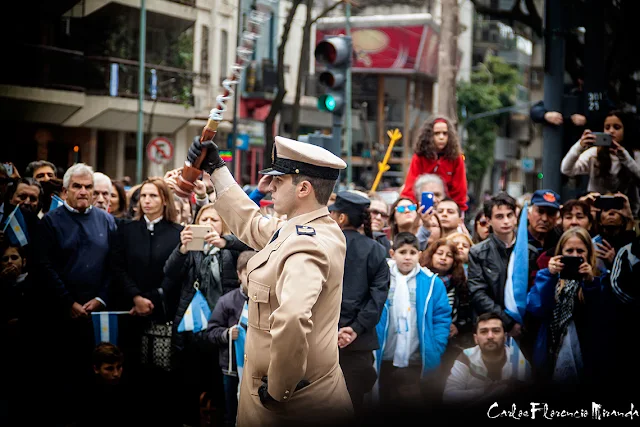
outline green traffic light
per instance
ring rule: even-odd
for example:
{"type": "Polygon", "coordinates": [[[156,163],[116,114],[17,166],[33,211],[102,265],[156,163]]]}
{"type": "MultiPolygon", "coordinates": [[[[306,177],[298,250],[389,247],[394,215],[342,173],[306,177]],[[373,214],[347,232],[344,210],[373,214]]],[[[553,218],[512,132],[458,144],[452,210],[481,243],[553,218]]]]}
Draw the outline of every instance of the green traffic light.
{"type": "Polygon", "coordinates": [[[544,174],[541,172],[537,174],[537,178],[540,180],[542,180],[544,178],[544,174]]]}
{"type": "Polygon", "coordinates": [[[318,100],[318,108],[323,111],[333,112],[335,110],[337,103],[336,104],[336,100],[332,95],[328,95],[327,94],[320,96],[318,100]]]}

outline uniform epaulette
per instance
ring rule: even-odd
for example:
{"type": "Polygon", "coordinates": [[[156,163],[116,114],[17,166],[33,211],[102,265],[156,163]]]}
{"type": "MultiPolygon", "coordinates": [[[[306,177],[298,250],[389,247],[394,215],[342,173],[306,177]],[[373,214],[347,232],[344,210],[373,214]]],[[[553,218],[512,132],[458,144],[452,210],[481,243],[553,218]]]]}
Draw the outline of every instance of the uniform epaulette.
{"type": "Polygon", "coordinates": [[[296,229],[298,235],[307,235],[312,236],[316,234],[316,232],[314,228],[310,226],[304,225],[298,225],[297,224],[296,229]]]}

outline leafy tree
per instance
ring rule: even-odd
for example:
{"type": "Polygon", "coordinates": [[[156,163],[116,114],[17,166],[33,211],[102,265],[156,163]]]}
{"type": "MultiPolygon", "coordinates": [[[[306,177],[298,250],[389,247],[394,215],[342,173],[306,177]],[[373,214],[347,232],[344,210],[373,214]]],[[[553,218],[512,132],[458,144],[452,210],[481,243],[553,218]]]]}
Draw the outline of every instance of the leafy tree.
{"type": "MultiPolygon", "coordinates": [[[[468,118],[477,114],[484,113],[514,105],[517,87],[521,80],[520,72],[514,67],[506,63],[502,58],[494,56],[488,56],[484,63],[479,64],[468,82],[459,82],[457,91],[458,116],[468,118]]],[[[468,138],[465,142],[464,149],[468,182],[480,183],[487,170],[493,165],[493,156],[495,140],[498,135],[499,124],[501,119],[500,114],[475,120],[469,123],[467,128],[468,138]]],[[[476,185],[474,189],[476,193],[476,198],[479,198],[480,185],[476,185]]]]}

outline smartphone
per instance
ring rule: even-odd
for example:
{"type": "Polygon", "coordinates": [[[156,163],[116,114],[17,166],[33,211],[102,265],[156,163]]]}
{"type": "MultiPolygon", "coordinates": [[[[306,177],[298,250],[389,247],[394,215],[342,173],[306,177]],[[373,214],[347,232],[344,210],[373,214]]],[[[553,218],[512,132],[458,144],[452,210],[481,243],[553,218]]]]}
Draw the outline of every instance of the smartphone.
{"type": "Polygon", "coordinates": [[[425,212],[434,205],[434,196],[433,192],[422,192],[421,199],[421,206],[425,206],[424,211],[425,212]]]}
{"type": "Polygon", "coordinates": [[[600,132],[594,132],[593,134],[596,138],[596,140],[594,144],[594,146],[603,146],[608,147],[612,145],[612,139],[611,135],[606,133],[600,132]]]}
{"type": "Polygon", "coordinates": [[[213,230],[212,225],[190,225],[190,228],[193,234],[193,238],[191,242],[187,243],[186,248],[189,251],[204,251],[205,242],[204,238],[206,234],[213,230]]]}
{"type": "Polygon", "coordinates": [[[593,206],[603,211],[614,210],[622,210],[624,207],[624,198],[617,196],[600,196],[596,198],[593,206]]]}
{"type": "Polygon", "coordinates": [[[12,163],[3,163],[4,169],[5,167],[6,172],[9,177],[13,175],[13,167],[12,163]]]}
{"type": "Polygon", "coordinates": [[[578,273],[580,266],[584,261],[584,257],[568,256],[562,256],[561,261],[564,265],[563,269],[560,273],[560,279],[579,280],[582,276],[578,273]]]}
{"type": "Polygon", "coordinates": [[[603,237],[599,234],[592,238],[592,242],[595,244],[597,243],[602,244],[603,240],[603,237]]]}

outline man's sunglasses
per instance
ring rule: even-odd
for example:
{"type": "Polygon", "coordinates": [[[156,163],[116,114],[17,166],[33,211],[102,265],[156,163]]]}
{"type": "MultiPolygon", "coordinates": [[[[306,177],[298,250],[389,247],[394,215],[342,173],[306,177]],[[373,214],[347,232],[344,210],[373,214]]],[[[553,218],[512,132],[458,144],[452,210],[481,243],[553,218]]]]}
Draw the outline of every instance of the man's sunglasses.
{"type": "Polygon", "coordinates": [[[383,218],[388,218],[389,216],[386,212],[382,212],[377,210],[369,210],[370,214],[374,217],[380,216],[383,218]]]}
{"type": "Polygon", "coordinates": [[[414,204],[406,206],[398,206],[396,207],[396,211],[400,213],[410,212],[414,212],[417,210],[417,206],[414,204]]]}

